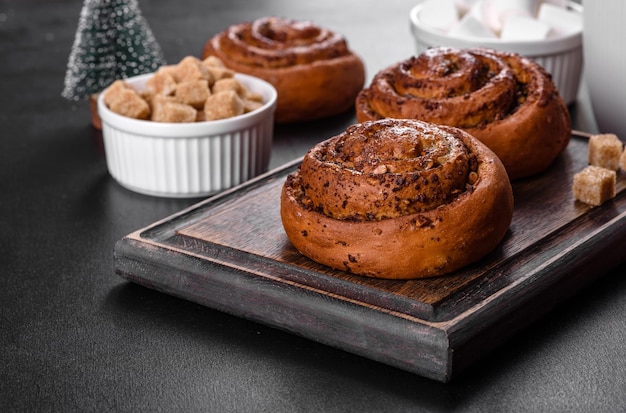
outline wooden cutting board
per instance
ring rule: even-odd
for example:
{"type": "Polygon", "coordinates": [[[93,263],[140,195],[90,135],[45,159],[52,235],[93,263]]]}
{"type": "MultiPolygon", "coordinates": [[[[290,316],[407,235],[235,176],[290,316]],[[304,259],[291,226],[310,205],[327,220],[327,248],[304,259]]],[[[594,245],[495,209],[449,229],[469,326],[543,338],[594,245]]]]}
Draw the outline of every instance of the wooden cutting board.
{"type": "Polygon", "coordinates": [[[618,172],[617,197],[600,207],[591,207],[575,200],[572,194],[573,175],[587,165],[587,140],[574,137],[567,150],[548,171],[539,177],[514,182],[515,208],[510,230],[500,247],[480,262],[451,275],[438,278],[406,281],[378,280],[353,275],[317,264],[302,256],[292,247],[283,231],[279,213],[279,194],[285,177],[298,167],[298,160],[202,202],[123,238],[115,246],[115,269],[117,274],[133,282],[222,311],[281,329],[439,381],[448,382],[481,357],[560,302],[623,261],[622,245],[626,240],[626,176],[618,172]]]}

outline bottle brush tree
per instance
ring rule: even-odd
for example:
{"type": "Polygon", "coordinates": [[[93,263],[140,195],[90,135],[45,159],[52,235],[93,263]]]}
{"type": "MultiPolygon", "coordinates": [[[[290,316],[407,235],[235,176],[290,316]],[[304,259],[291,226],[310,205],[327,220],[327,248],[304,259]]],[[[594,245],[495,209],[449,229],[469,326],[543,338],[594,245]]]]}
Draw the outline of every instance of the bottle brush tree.
{"type": "Polygon", "coordinates": [[[70,100],[77,100],[89,97],[100,92],[116,80],[154,71],[166,63],[162,51],[140,10],[137,0],[84,0],[74,41],[69,58],[62,96],[70,100]]]}

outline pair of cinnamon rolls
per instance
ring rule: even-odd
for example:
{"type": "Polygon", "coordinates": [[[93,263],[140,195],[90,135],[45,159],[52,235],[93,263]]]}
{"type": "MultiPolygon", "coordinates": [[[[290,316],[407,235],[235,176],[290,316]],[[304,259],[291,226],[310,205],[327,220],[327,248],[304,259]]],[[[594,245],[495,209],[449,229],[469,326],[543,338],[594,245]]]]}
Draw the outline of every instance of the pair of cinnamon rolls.
{"type": "Polygon", "coordinates": [[[416,119],[461,128],[485,143],[503,162],[511,179],[523,178],[540,172],[547,168],[568,144],[571,130],[568,111],[549,75],[538,64],[517,54],[480,49],[459,50],[446,48],[430,49],[420,55],[395,64],[378,72],[369,86],[364,89],[365,70],[361,58],[350,50],[344,36],[310,22],[268,17],[235,25],[209,39],[205,45],[202,57],[217,56],[230,68],[238,72],[260,77],[272,83],[279,92],[275,120],[280,123],[317,119],[344,112],[355,106],[357,122],[386,118],[416,119]]]}

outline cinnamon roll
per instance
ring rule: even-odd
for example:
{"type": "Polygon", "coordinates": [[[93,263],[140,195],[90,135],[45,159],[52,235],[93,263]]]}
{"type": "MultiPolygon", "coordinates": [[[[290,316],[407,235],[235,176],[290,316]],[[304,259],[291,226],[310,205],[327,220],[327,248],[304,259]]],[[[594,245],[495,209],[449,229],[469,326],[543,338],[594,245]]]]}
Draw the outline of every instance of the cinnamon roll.
{"type": "Polygon", "coordinates": [[[550,76],[541,66],[529,59],[513,53],[484,49],[470,49],[432,48],[419,55],[393,65],[377,73],[369,86],[361,91],[356,100],[356,117],[359,122],[387,117],[416,119],[461,128],[480,140],[493,150],[502,161],[511,179],[515,179],[534,175],[544,170],[565,150],[570,138],[571,128],[569,112],[550,76]]]}
{"type": "Polygon", "coordinates": [[[513,210],[513,197],[511,185],[504,167],[498,157],[482,143],[461,129],[406,119],[384,119],[354,125],[338,135],[318,144],[309,150],[298,169],[287,177],[281,192],[281,219],[288,238],[298,251],[312,260],[336,269],[375,278],[406,279],[439,276],[456,270],[479,260],[498,246],[510,226],[513,210]]]}
{"type": "Polygon", "coordinates": [[[237,24],[207,40],[201,57],[218,56],[227,67],[238,72],[261,78],[272,84],[277,90],[278,96],[275,120],[280,123],[310,120],[326,117],[344,112],[354,107],[354,99],[365,83],[365,69],[361,58],[350,50],[344,37],[337,33],[319,26],[311,22],[272,17],[265,17],[254,21],[237,24]]]}

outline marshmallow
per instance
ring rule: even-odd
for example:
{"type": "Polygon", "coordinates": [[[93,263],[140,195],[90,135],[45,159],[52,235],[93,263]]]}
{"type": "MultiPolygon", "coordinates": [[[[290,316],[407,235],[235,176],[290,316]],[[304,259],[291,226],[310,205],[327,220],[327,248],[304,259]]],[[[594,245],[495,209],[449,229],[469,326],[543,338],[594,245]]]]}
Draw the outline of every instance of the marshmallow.
{"type": "Polygon", "coordinates": [[[516,41],[530,41],[546,39],[550,33],[551,29],[550,25],[547,24],[532,17],[514,15],[507,18],[503,26],[500,38],[503,40],[516,41]]]}
{"type": "Polygon", "coordinates": [[[492,38],[497,38],[497,36],[489,27],[485,25],[479,17],[477,17],[475,13],[468,12],[460,19],[459,23],[450,30],[449,35],[457,37],[469,37],[492,38]]]}
{"type": "Polygon", "coordinates": [[[575,32],[581,31],[583,26],[583,19],[580,13],[576,13],[561,7],[546,2],[541,4],[538,14],[538,20],[541,21],[550,26],[554,29],[554,33],[560,35],[566,35],[575,32]]]}
{"type": "Polygon", "coordinates": [[[419,15],[420,20],[426,24],[434,28],[445,31],[449,31],[454,26],[458,23],[458,12],[453,0],[427,0],[422,5],[419,15]]]}
{"type": "Polygon", "coordinates": [[[534,16],[537,9],[537,0],[483,0],[483,20],[495,33],[500,33],[505,22],[510,16],[519,16],[530,17],[534,16]]]}
{"type": "Polygon", "coordinates": [[[582,31],[583,20],[581,13],[569,10],[567,0],[425,0],[419,13],[419,18],[425,24],[459,38],[464,37],[491,39],[497,38],[510,41],[524,41],[541,40],[551,37],[556,37],[582,31]]]}
{"type": "Polygon", "coordinates": [[[470,11],[475,4],[481,0],[455,0],[454,2],[460,16],[463,16],[470,11]]]}

